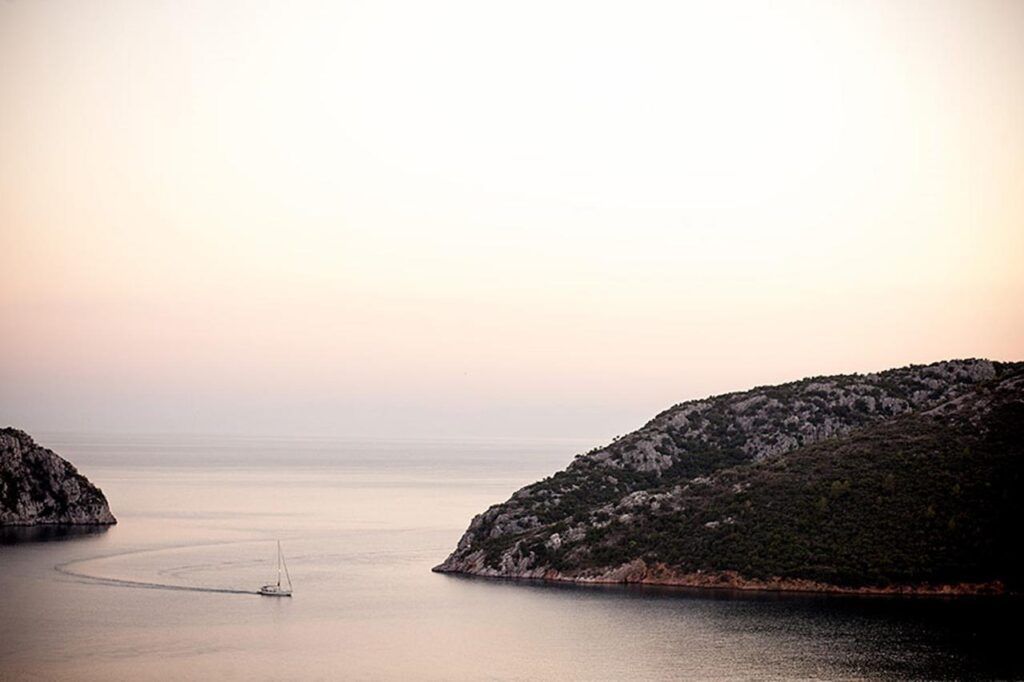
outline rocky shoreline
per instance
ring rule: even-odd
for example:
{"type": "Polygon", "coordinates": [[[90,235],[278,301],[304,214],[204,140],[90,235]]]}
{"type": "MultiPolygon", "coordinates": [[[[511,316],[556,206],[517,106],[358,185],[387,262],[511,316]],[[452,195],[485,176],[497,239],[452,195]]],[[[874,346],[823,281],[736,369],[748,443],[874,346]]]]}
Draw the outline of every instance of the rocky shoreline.
{"type": "Polygon", "coordinates": [[[635,561],[612,570],[588,575],[564,575],[553,568],[537,573],[530,571],[519,574],[508,574],[495,571],[469,571],[445,568],[443,564],[433,568],[433,572],[481,578],[518,581],[534,581],[583,585],[639,585],[731,591],[802,593],[877,596],[944,596],[1003,595],[1008,593],[1005,584],[1000,581],[976,583],[936,584],[909,584],[882,586],[845,586],[802,579],[773,578],[764,580],[745,578],[735,571],[680,573],[663,564],[648,567],[643,561],[635,561]]]}
{"type": "Polygon", "coordinates": [[[52,451],[39,445],[25,432],[10,427],[0,429],[0,527],[64,526],[110,526],[117,522],[102,491],[94,485],[69,462],[52,451]]]}
{"type": "Polygon", "coordinates": [[[565,469],[520,490],[474,517],[453,552],[434,571],[486,577],[608,584],[638,584],[745,590],[865,594],[961,595],[1019,593],[1024,577],[1013,557],[1024,512],[1019,492],[1024,476],[1024,364],[972,359],[905,367],[871,374],[819,377],[680,403],[606,446],[576,456],[565,469]]]}

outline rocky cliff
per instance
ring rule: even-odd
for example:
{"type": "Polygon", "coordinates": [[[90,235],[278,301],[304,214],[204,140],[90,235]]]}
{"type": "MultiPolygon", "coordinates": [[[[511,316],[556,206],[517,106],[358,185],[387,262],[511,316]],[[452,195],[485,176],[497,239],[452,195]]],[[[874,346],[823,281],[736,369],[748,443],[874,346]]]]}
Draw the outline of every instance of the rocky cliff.
{"type": "Polygon", "coordinates": [[[27,433],[11,428],[0,429],[0,525],[75,524],[114,524],[116,521],[101,490],[96,487],[71,464],[50,450],[37,445],[27,433]]]}
{"type": "Polygon", "coordinates": [[[1024,456],[1024,364],[962,359],[871,374],[821,377],[681,403],[660,414],[642,428],[574,460],[565,470],[516,492],[511,499],[475,517],[453,553],[434,570],[497,577],[767,588],[944,591],[998,590],[1020,579],[1021,566],[1012,549],[1022,517],[1020,497],[1024,456]]]}

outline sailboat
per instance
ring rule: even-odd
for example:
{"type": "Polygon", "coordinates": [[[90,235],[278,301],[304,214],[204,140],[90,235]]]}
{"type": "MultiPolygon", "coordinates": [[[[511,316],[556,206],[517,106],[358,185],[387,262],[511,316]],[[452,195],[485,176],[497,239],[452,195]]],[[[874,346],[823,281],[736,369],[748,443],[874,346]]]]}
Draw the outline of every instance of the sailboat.
{"type": "Polygon", "coordinates": [[[259,589],[259,594],[264,596],[283,597],[292,597],[292,586],[290,578],[281,548],[280,540],[277,543],[277,580],[276,584],[269,584],[265,585],[259,589]],[[287,587],[282,586],[282,569],[287,582],[287,587]]]}

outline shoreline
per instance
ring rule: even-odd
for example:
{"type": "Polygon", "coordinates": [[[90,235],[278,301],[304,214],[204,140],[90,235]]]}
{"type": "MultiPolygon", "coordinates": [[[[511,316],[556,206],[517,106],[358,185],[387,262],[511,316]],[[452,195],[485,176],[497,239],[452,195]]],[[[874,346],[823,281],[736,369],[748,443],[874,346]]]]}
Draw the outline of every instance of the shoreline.
{"type": "Polygon", "coordinates": [[[0,522],[0,529],[7,528],[57,527],[71,527],[110,526],[117,525],[118,521],[115,519],[108,521],[67,521],[46,519],[44,520],[34,520],[7,522],[0,522]]]}
{"type": "Polygon", "coordinates": [[[634,562],[599,574],[572,576],[563,574],[553,569],[538,573],[528,572],[521,575],[491,574],[447,568],[442,564],[431,569],[434,573],[513,581],[535,581],[564,584],[589,585],[634,585],[748,592],[868,596],[917,596],[940,597],[975,596],[1007,596],[1016,594],[1007,590],[1003,581],[980,582],[900,584],[887,586],[846,586],[805,579],[786,579],[782,578],[756,579],[744,578],[734,571],[679,574],[664,566],[638,566],[634,562]]]}

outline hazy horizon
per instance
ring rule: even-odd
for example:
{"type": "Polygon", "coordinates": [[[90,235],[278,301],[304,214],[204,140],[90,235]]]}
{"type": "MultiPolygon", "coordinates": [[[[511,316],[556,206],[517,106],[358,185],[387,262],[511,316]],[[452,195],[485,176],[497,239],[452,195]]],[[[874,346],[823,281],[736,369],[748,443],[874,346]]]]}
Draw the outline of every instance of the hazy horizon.
{"type": "Polygon", "coordinates": [[[359,437],[586,437],[600,441],[636,428],[674,402],[815,375],[875,371],[960,357],[1024,360],[1024,4],[1015,2],[855,3],[520,3],[513,7],[464,3],[110,2],[6,2],[0,10],[0,422],[33,432],[254,434],[359,437]]]}
{"type": "MultiPolygon", "coordinates": [[[[357,442],[383,439],[398,442],[405,440],[423,442],[439,441],[524,442],[530,441],[578,443],[590,441],[595,447],[606,445],[611,439],[640,428],[658,413],[678,403],[771,385],[824,375],[808,375],[774,382],[718,391],[704,395],[688,396],[653,409],[633,424],[606,423],[604,431],[588,433],[557,433],[528,435],[518,434],[458,432],[454,431],[449,433],[361,432],[350,430],[344,433],[327,430],[318,432],[307,429],[293,432],[264,427],[213,430],[133,428],[126,425],[119,428],[96,429],[92,428],[47,428],[36,430],[28,429],[30,434],[43,437],[84,435],[94,437],[172,437],[233,439],[251,437],[261,439],[293,439],[332,442],[357,442]]],[[[863,374],[884,369],[852,371],[843,374],[863,374]]],[[[987,358],[996,362],[1012,362],[1020,360],[987,358]]],[[[25,429],[17,423],[0,425],[25,429]]],[[[946,360],[959,360],[968,358],[946,358],[946,360]]],[[[566,450],[567,457],[575,454],[566,450]]],[[[925,362],[909,364],[931,364],[925,362]]]]}

